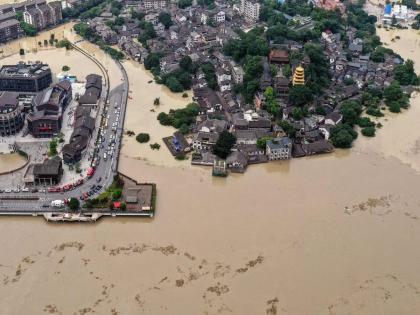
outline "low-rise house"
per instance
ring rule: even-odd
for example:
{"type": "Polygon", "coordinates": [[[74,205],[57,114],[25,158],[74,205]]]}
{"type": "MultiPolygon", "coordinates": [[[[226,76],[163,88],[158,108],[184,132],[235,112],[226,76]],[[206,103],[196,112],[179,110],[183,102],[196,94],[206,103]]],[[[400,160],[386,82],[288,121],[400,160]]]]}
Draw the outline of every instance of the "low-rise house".
{"type": "Polygon", "coordinates": [[[270,51],[269,58],[269,62],[272,64],[288,64],[289,62],[289,58],[288,53],[286,50],[282,50],[274,49],[270,51]]]}
{"type": "Polygon", "coordinates": [[[195,136],[192,145],[193,149],[198,150],[202,150],[207,151],[211,150],[216,143],[219,137],[219,133],[213,132],[198,132],[195,136]]]}
{"type": "Polygon", "coordinates": [[[42,163],[33,165],[33,171],[34,183],[37,185],[46,185],[50,186],[58,184],[60,181],[63,173],[62,162],[61,158],[57,156],[53,157],[55,158],[47,159],[42,163]]]}
{"type": "Polygon", "coordinates": [[[239,151],[234,151],[227,157],[226,161],[227,167],[231,172],[243,173],[246,169],[247,168],[248,162],[247,156],[243,153],[239,151]]]}
{"type": "Polygon", "coordinates": [[[338,124],[342,121],[343,117],[342,114],[337,111],[335,111],[331,113],[326,115],[325,118],[325,124],[328,125],[332,125],[334,126],[338,124]]]}
{"type": "Polygon", "coordinates": [[[69,143],[64,145],[62,151],[64,163],[72,165],[80,161],[86,150],[88,146],[89,140],[92,134],[95,127],[95,119],[90,116],[90,110],[87,109],[90,107],[79,106],[76,112],[75,116],[76,120],[75,123],[75,127],[70,139],[69,143]]]}
{"type": "Polygon", "coordinates": [[[211,133],[209,132],[216,133],[220,133],[228,129],[228,125],[227,121],[223,120],[215,119],[208,119],[203,122],[199,124],[198,123],[197,130],[198,132],[202,132],[211,133]]]}
{"type": "Polygon", "coordinates": [[[250,120],[248,123],[248,128],[250,129],[257,130],[270,131],[272,126],[270,120],[265,118],[259,118],[255,120],[250,120]]]}
{"type": "Polygon", "coordinates": [[[78,101],[79,105],[88,106],[97,106],[101,96],[102,90],[102,78],[100,75],[94,74],[90,74],[86,76],[85,93],[80,97],[78,101]]]}
{"type": "Polygon", "coordinates": [[[324,139],[319,140],[311,143],[303,144],[302,147],[304,151],[307,156],[312,155],[318,154],[329,153],[333,151],[334,149],[333,145],[331,143],[324,139]]]}
{"type": "Polygon", "coordinates": [[[289,93],[289,88],[290,80],[287,78],[280,76],[276,76],[274,79],[274,85],[276,92],[279,97],[287,97],[289,93]]]}
{"type": "Polygon", "coordinates": [[[269,160],[274,160],[287,159],[291,158],[292,148],[292,143],[291,139],[287,137],[282,137],[284,138],[277,138],[270,140],[269,139],[266,143],[266,154],[269,160]]]}
{"type": "Polygon", "coordinates": [[[236,84],[242,84],[244,76],[244,72],[243,68],[235,63],[236,62],[231,61],[230,63],[230,67],[233,80],[235,83],[236,84]]]}

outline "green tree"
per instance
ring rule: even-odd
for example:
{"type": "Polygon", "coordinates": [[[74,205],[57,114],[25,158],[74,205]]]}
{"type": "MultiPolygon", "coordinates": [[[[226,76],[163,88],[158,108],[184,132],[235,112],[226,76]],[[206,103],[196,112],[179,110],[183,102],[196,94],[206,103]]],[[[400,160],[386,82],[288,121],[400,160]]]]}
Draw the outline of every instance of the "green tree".
{"type": "Polygon", "coordinates": [[[49,146],[49,156],[53,156],[57,155],[57,141],[54,139],[50,141],[49,146]]]}
{"type": "Polygon", "coordinates": [[[184,91],[184,87],[183,86],[176,77],[172,76],[169,76],[165,81],[165,85],[173,92],[180,92],[184,91]]]}
{"type": "Polygon", "coordinates": [[[66,65],[65,64],[62,68],[63,73],[64,72],[68,72],[70,69],[70,67],[66,65]]]}
{"type": "Polygon", "coordinates": [[[419,78],[416,74],[414,70],[414,63],[412,60],[408,59],[404,64],[396,66],[394,70],[394,78],[402,85],[418,85],[420,82],[419,78]]]}
{"type": "Polygon", "coordinates": [[[22,47],[20,50],[19,48],[19,54],[22,55],[20,56],[25,55],[25,51],[22,47]]]}
{"type": "Polygon", "coordinates": [[[408,96],[403,92],[401,87],[398,81],[394,80],[389,86],[384,89],[384,95],[385,103],[389,108],[391,112],[400,112],[401,108],[407,108],[409,103],[408,100],[408,96]]]}
{"type": "Polygon", "coordinates": [[[278,103],[276,98],[276,94],[273,88],[270,86],[271,87],[267,87],[264,93],[265,101],[265,105],[268,112],[275,116],[279,113],[280,109],[280,107],[278,103]]]}
{"type": "Polygon", "coordinates": [[[208,87],[214,90],[217,88],[217,83],[215,73],[215,69],[213,65],[209,62],[206,62],[201,65],[201,68],[204,73],[205,77],[208,87]]]}
{"type": "Polygon", "coordinates": [[[366,136],[367,137],[374,137],[375,135],[376,130],[374,126],[368,126],[370,127],[366,127],[361,130],[362,135],[366,136]]]}
{"type": "Polygon", "coordinates": [[[301,108],[297,107],[295,107],[295,109],[294,107],[290,113],[290,116],[295,120],[301,120],[304,116],[304,114],[301,108]]]}
{"type": "Polygon", "coordinates": [[[192,5],[192,0],[179,0],[178,3],[178,7],[182,9],[186,8],[192,5]]]}
{"type": "Polygon", "coordinates": [[[257,140],[257,147],[261,149],[266,149],[266,142],[273,139],[273,137],[267,136],[263,137],[262,137],[257,140]]]}
{"type": "Polygon", "coordinates": [[[188,56],[187,55],[182,57],[179,63],[180,68],[188,72],[191,72],[193,68],[193,64],[192,59],[188,56]]]}
{"type": "Polygon", "coordinates": [[[73,198],[70,198],[68,205],[71,210],[74,211],[78,210],[80,206],[79,200],[77,198],[71,197],[73,198]]]}
{"type": "Polygon", "coordinates": [[[144,65],[147,70],[150,70],[154,68],[158,68],[160,63],[161,55],[160,53],[150,53],[145,59],[144,61],[144,65]]]}
{"type": "Polygon", "coordinates": [[[340,110],[343,116],[343,123],[346,123],[352,126],[358,122],[359,117],[362,112],[362,108],[361,104],[357,101],[342,101],[340,110]]]}
{"type": "Polygon", "coordinates": [[[22,30],[25,34],[25,35],[33,37],[37,35],[38,32],[36,28],[32,25],[28,23],[22,21],[21,23],[20,21],[20,26],[22,30]]]}
{"type": "Polygon", "coordinates": [[[290,138],[294,138],[296,132],[292,124],[286,120],[281,120],[277,122],[277,123],[290,138]]]}
{"type": "Polygon", "coordinates": [[[219,137],[213,149],[213,153],[217,156],[222,159],[226,159],[227,157],[230,153],[232,148],[236,142],[236,138],[234,135],[227,131],[222,131],[224,132],[220,133],[219,137]]]}
{"type": "Polygon", "coordinates": [[[140,143],[145,143],[149,141],[150,139],[150,137],[148,133],[140,133],[136,136],[136,140],[140,143]]]}
{"type": "Polygon", "coordinates": [[[117,189],[112,192],[112,197],[114,201],[120,199],[122,195],[122,189],[117,189]]]}
{"type": "Polygon", "coordinates": [[[303,85],[296,85],[292,87],[291,87],[289,91],[289,100],[292,105],[302,106],[312,101],[313,97],[312,91],[307,86],[303,85]]]}
{"type": "Polygon", "coordinates": [[[352,144],[352,143],[357,137],[357,132],[354,131],[352,127],[347,124],[338,124],[331,129],[330,139],[334,146],[340,148],[350,148],[352,144]]]}
{"type": "Polygon", "coordinates": [[[161,12],[158,17],[159,22],[163,24],[165,27],[165,29],[168,29],[172,24],[173,26],[173,20],[172,22],[171,15],[169,13],[165,12],[161,12]]]}

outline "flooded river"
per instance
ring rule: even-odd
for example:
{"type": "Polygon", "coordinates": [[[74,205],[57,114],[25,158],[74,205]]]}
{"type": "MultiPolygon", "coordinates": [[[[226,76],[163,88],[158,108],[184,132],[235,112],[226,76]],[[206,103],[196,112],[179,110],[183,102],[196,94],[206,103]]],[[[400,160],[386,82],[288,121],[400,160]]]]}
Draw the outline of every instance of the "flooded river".
{"type": "MultiPolygon", "coordinates": [[[[353,149],[328,155],[250,167],[246,174],[229,176],[225,179],[211,178],[209,168],[199,168],[177,163],[165,155],[166,148],[153,152],[129,138],[125,139],[120,165],[120,171],[141,181],[156,182],[158,186],[157,215],[151,222],[138,219],[106,219],[97,224],[47,224],[41,219],[1,218],[0,223],[1,240],[0,287],[2,313],[12,314],[178,314],[414,314],[420,311],[420,275],[418,271],[420,232],[420,160],[419,97],[415,96],[410,111],[383,119],[384,126],[373,139],[360,138],[353,149]]],[[[189,101],[169,94],[162,87],[147,83],[151,78],[142,68],[127,61],[132,93],[127,115],[127,129],[150,132],[153,143],[173,129],[160,129],[152,110],[154,97],[161,97],[160,111],[181,106],[189,101]]],[[[407,41],[405,49],[415,49],[413,41],[407,41]]],[[[419,53],[413,55],[419,72],[419,53]]]]}

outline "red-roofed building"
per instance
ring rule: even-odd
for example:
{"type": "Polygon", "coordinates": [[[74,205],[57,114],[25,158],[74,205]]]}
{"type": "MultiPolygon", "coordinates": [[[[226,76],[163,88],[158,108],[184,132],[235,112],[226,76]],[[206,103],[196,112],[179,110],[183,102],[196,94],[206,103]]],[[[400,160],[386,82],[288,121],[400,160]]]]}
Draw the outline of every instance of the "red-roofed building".
{"type": "Polygon", "coordinates": [[[288,52],[285,50],[271,50],[270,54],[269,55],[269,62],[275,64],[288,64],[289,62],[288,52]]]}

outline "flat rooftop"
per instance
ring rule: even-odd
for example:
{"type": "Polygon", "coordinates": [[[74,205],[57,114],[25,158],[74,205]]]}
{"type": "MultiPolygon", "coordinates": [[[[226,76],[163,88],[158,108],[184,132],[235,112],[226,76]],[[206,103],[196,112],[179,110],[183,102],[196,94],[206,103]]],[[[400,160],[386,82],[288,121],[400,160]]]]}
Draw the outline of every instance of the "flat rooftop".
{"type": "Polygon", "coordinates": [[[51,72],[49,65],[40,62],[30,63],[25,63],[21,62],[15,65],[3,65],[0,69],[0,78],[34,78],[39,76],[47,72],[51,72]]]}

